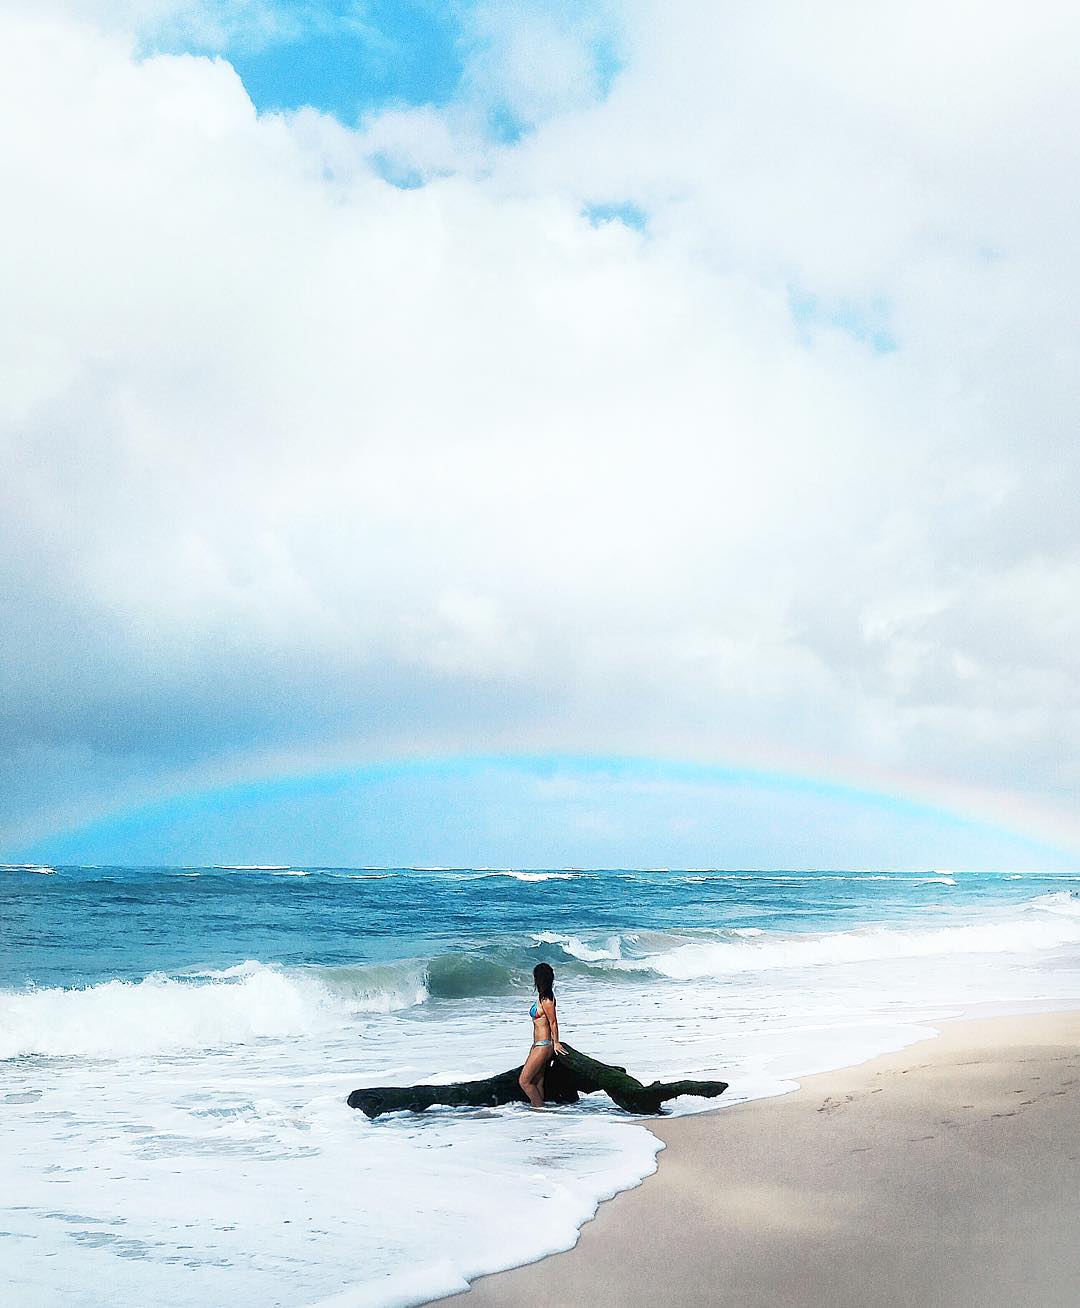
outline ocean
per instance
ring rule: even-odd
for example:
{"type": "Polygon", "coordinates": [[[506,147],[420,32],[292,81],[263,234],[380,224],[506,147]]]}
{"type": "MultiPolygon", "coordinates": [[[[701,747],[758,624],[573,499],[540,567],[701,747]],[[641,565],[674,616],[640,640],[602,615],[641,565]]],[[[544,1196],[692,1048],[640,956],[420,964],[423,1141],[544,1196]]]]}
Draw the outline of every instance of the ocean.
{"type": "Polygon", "coordinates": [[[720,1102],[676,1101],[675,1112],[701,1111],[790,1090],[800,1077],[905,1046],[950,1017],[1080,1007],[1080,876],[1018,873],[269,868],[60,868],[0,869],[0,1088],[4,1141],[0,1164],[0,1263],[10,1308],[161,1304],[176,1308],[393,1308],[463,1288],[468,1279],[569,1247],[600,1202],[653,1172],[659,1143],[643,1124],[597,1096],[539,1115],[519,1105],[367,1119],[344,1103],[354,1087],[482,1077],[522,1062],[530,1040],[531,967],[542,959],[554,965],[562,1034],[569,1043],[643,1078],[720,1077],[732,1085],[720,1102]]]}

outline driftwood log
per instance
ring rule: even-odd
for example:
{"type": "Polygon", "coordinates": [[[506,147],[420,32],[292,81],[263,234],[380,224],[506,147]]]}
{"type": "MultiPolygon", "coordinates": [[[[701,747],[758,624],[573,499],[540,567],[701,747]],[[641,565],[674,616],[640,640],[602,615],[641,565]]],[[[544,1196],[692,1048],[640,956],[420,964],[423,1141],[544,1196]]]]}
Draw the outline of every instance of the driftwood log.
{"type": "MultiPolygon", "coordinates": [[[[544,1091],[546,1103],[575,1104],[580,1095],[603,1091],[621,1108],[634,1114],[649,1115],[660,1113],[664,1102],[682,1095],[717,1097],[729,1087],[727,1082],[686,1080],[645,1085],[619,1067],[603,1063],[564,1044],[564,1053],[556,1056],[545,1074],[544,1091]]],[[[349,1107],[362,1110],[370,1119],[384,1113],[406,1110],[421,1111],[434,1105],[485,1107],[527,1100],[518,1082],[521,1066],[482,1080],[439,1085],[363,1088],[352,1091],[347,1100],[349,1107]]]]}

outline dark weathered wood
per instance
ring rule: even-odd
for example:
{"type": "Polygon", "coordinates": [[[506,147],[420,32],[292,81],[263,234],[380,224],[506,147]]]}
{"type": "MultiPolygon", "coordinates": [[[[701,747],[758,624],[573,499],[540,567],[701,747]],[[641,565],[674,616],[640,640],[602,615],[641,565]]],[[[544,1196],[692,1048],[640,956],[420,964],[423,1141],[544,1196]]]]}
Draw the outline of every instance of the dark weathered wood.
{"type": "MultiPolygon", "coordinates": [[[[662,1112],[662,1103],[681,1095],[718,1096],[728,1088],[727,1082],[683,1080],[669,1083],[657,1082],[645,1085],[619,1067],[603,1063],[564,1044],[564,1054],[556,1056],[546,1073],[544,1085],[545,1103],[576,1104],[579,1095],[603,1091],[621,1108],[636,1114],[650,1115],[662,1112]]],[[[435,1105],[485,1107],[527,1100],[518,1083],[521,1066],[483,1080],[437,1085],[363,1088],[353,1091],[348,1098],[348,1106],[361,1110],[371,1119],[384,1113],[404,1110],[421,1111],[435,1105]]]]}
{"type": "Polygon", "coordinates": [[[685,1080],[667,1083],[657,1081],[646,1085],[627,1073],[624,1068],[602,1063],[564,1044],[565,1055],[556,1059],[556,1063],[564,1063],[579,1091],[589,1093],[595,1090],[603,1090],[621,1109],[638,1114],[658,1114],[664,1102],[682,1095],[695,1095],[710,1098],[720,1096],[728,1087],[728,1083],[721,1081],[707,1081],[685,1080]]]}

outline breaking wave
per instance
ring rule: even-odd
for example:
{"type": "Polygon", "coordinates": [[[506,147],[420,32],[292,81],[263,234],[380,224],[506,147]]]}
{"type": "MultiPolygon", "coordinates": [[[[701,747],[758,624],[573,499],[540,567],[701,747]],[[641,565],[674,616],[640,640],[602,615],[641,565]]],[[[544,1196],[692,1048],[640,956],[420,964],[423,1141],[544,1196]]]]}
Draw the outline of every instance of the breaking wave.
{"type": "Polygon", "coordinates": [[[0,1059],[31,1055],[111,1058],[209,1049],[323,1031],[345,1030],[365,1015],[401,1012],[428,1002],[507,996],[531,989],[531,968],[541,959],[554,963],[561,981],[640,985],[643,976],[674,982],[721,978],[735,974],[963,955],[1028,954],[1080,943],[1080,897],[1068,890],[1037,896],[1012,910],[1011,915],[927,928],[870,927],[820,933],[765,931],[756,927],[569,934],[543,931],[524,938],[387,963],[289,967],[247,961],[227,969],[171,974],[157,972],[135,981],[115,979],[80,988],[35,988],[0,990],[0,1059]]]}
{"type": "Polygon", "coordinates": [[[588,874],[580,871],[525,871],[509,869],[479,869],[466,871],[455,871],[450,874],[457,880],[481,880],[498,877],[508,878],[523,883],[539,883],[554,880],[572,880],[588,874]]]}
{"type": "Polygon", "coordinates": [[[485,874],[496,876],[506,876],[522,882],[542,882],[552,880],[569,880],[581,875],[580,873],[568,872],[535,872],[509,871],[485,874]]]}
{"type": "Polygon", "coordinates": [[[1074,891],[1058,891],[1048,893],[1035,897],[1026,904],[1027,909],[1054,913],[1070,917],[1080,918],[1080,897],[1074,891]]]}
{"type": "Polygon", "coordinates": [[[556,945],[569,957],[585,962],[596,962],[602,960],[615,960],[621,958],[621,938],[617,935],[611,936],[605,945],[589,946],[575,936],[562,936],[548,932],[540,932],[533,937],[538,944],[547,944],[556,945]]]}
{"type": "Polygon", "coordinates": [[[227,871],[268,871],[277,872],[293,870],[291,865],[246,864],[248,865],[214,865],[214,870],[227,871]]]}
{"type": "Polygon", "coordinates": [[[677,980],[700,979],[747,972],[947,956],[1034,953],[1080,943],[1080,900],[1068,892],[1057,892],[1029,902],[1022,917],[920,929],[876,927],[825,933],[780,934],[767,932],[737,940],[719,937],[719,933],[705,933],[666,952],[638,960],[624,959],[610,966],[637,972],[649,972],[677,980]]]}
{"type": "Polygon", "coordinates": [[[253,961],[220,971],[173,976],[155,972],[138,981],[113,980],[82,988],[34,988],[0,991],[0,1059],[29,1055],[98,1057],[117,1057],[218,1048],[268,1038],[280,1038],[337,1026],[350,1015],[403,1009],[427,999],[423,965],[333,969],[283,969],[253,961]]]}

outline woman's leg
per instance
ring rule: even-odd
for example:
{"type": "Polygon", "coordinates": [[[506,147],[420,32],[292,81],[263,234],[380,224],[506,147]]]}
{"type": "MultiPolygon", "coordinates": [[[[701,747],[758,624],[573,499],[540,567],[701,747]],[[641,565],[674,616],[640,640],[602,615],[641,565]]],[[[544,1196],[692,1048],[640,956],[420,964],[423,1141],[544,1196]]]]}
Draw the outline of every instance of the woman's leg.
{"type": "Polygon", "coordinates": [[[531,1049],[519,1076],[519,1084],[533,1108],[543,1107],[543,1076],[551,1055],[550,1046],[531,1049]]]}

